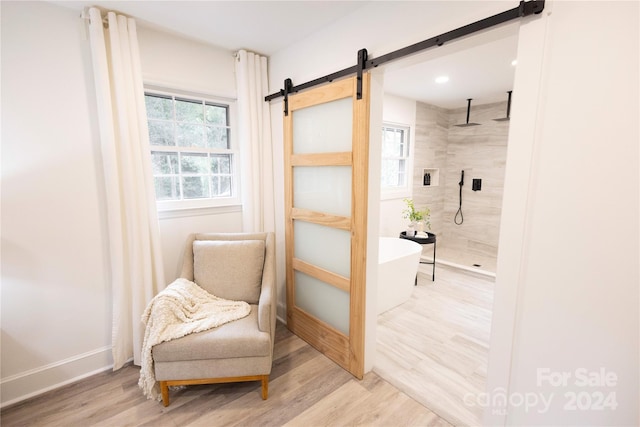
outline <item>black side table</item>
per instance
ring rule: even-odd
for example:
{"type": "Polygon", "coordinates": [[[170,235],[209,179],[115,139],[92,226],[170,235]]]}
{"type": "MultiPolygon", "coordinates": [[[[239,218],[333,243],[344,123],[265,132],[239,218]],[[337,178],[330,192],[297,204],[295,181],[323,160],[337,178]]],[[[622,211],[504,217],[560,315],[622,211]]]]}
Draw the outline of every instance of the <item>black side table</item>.
{"type": "MultiPolygon", "coordinates": [[[[425,264],[433,264],[432,273],[432,281],[436,280],[435,279],[435,271],[436,249],[436,235],[432,233],[427,232],[425,233],[429,236],[425,238],[424,237],[408,236],[406,235],[406,231],[402,231],[399,236],[400,238],[410,240],[418,243],[422,245],[433,244],[433,262],[424,261],[420,260],[420,263],[425,264]]],[[[416,286],[417,284],[417,276],[416,278],[416,286]]]]}

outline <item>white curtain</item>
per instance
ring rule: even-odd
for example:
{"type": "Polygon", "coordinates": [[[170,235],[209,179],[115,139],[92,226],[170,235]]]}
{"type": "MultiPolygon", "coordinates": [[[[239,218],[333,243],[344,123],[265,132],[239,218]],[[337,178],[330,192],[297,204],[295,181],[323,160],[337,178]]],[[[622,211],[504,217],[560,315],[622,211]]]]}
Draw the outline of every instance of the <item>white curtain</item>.
{"type": "Polygon", "coordinates": [[[275,231],[275,221],[273,163],[269,104],[263,100],[268,93],[267,58],[241,49],[236,56],[236,75],[238,91],[239,123],[239,132],[241,155],[243,218],[243,231],[250,232],[275,231]]]}
{"type": "Polygon", "coordinates": [[[113,312],[112,327],[112,338],[114,369],[118,369],[133,357],[135,364],[140,364],[141,352],[144,331],[141,316],[147,304],[164,284],[157,215],[151,170],[150,153],[143,87],[135,20],[108,11],[105,23],[99,9],[92,7],[89,11],[90,41],[94,72],[106,196],[113,312]]]}

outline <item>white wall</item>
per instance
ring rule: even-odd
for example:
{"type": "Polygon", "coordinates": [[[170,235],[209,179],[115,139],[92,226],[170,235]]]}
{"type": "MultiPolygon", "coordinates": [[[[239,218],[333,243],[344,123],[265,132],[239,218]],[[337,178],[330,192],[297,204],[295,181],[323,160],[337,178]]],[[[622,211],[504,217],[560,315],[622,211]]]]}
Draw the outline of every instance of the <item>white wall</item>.
{"type": "MultiPolygon", "coordinates": [[[[109,367],[111,363],[111,290],[108,281],[108,249],[100,151],[89,43],[83,39],[78,11],[42,2],[18,2],[2,1],[1,6],[2,42],[2,279],[1,300],[2,318],[1,376],[2,406],[109,367]]],[[[235,97],[234,60],[230,52],[138,26],[143,76],[146,81],[168,87],[231,98],[235,97]]],[[[171,280],[178,275],[185,236],[192,232],[233,232],[242,230],[241,206],[161,214],[160,226],[166,279],[171,280]]]]}
{"type": "Polygon", "coordinates": [[[393,237],[397,237],[399,232],[405,230],[407,225],[407,220],[402,218],[402,213],[406,206],[403,199],[412,197],[413,169],[413,163],[416,144],[415,130],[416,126],[416,101],[385,93],[383,101],[382,121],[410,127],[409,141],[411,149],[411,162],[407,165],[408,187],[405,192],[389,193],[381,192],[380,213],[380,236],[393,237]]]}
{"type": "MultiPolygon", "coordinates": [[[[539,390],[535,384],[535,368],[568,369],[601,367],[615,371],[619,380],[616,389],[620,405],[616,411],[565,411],[560,407],[541,415],[515,408],[508,417],[487,417],[491,424],[638,424],[638,95],[638,3],[595,2],[589,3],[556,3],[549,30],[545,31],[547,15],[527,19],[519,37],[518,66],[510,136],[504,200],[489,381],[490,387],[502,387],[513,394],[539,390]],[[587,184],[594,173],[601,181],[587,184]]],[[[456,2],[457,13],[440,14],[447,6],[438,2],[407,2],[399,3],[374,2],[271,58],[271,92],[281,87],[284,78],[291,77],[295,85],[354,64],[357,50],[365,46],[373,57],[514,6],[510,3],[456,2]]],[[[282,140],[281,101],[272,101],[274,144],[282,140]]],[[[571,391],[585,391],[574,386],[571,391]]]]}
{"type": "Polygon", "coordinates": [[[209,45],[145,27],[139,27],[138,31],[143,79],[147,83],[165,86],[175,89],[179,89],[235,99],[236,95],[236,90],[233,52],[218,48],[209,45]]]}
{"type": "Polygon", "coordinates": [[[2,10],[2,272],[2,404],[107,366],[111,363],[110,336],[110,287],[107,280],[108,258],[100,159],[89,46],[80,39],[77,12],[43,3],[2,1],[2,10]]]}
{"type": "MultiPolygon", "coordinates": [[[[536,57],[543,64],[538,74],[516,76],[515,99],[511,117],[534,116],[534,127],[529,129],[519,120],[514,120],[510,137],[505,205],[510,215],[520,202],[525,202],[526,212],[521,225],[515,226],[512,214],[502,227],[497,280],[488,392],[492,393],[509,376],[508,389],[513,396],[541,395],[552,399],[550,408],[515,406],[504,419],[510,425],[535,424],[590,425],[638,425],[639,335],[638,299],[639,169],[639,4],[635,2],[555,2],[550,14],[522,29],[521,46],[544,41],[541,48],[519,50],[518,67],[536,57]],[[581,386],[580,369],[617,376],[609,386],[598,384],[581,386]],[[598,393],[614,396],[618,404],[616,409],[589,410],[589,402],[597,402],[598,393]],[[552,384],[538,375],[540,368],[559,375],[566,373],[566,386],[552,384]],[[503,334],[515,336],[510,354],[497,354],[503,334]],[[508,327],[506,296],[513,298],[517,308],[513,328],[508,327]],[[528,193],[512,184],[523,177],[517,168],[530,175],[528,193]],[[574,395],[586,410],[564,409],[574,395]],[[514,236],[521,235],[522,248],[514,247],[514,236]]],[[[499,420],[495,417],[487,417],[490,424],[499,420]]]]}

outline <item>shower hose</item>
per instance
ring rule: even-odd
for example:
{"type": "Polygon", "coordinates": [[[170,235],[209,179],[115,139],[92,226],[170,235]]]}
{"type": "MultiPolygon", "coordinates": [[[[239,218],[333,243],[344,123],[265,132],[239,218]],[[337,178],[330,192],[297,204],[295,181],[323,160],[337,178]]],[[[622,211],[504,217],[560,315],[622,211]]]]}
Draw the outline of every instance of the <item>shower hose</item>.
{"type": "Polygon", "coordinates": [[[459,184],[459,208],[454,218],[454,222],[457,226],[462,224],[464,220],[462,210],[462,188],[463,186],[462,181],[459,184]],[[459,216],[459,221],[458,219],[459,216]]]}

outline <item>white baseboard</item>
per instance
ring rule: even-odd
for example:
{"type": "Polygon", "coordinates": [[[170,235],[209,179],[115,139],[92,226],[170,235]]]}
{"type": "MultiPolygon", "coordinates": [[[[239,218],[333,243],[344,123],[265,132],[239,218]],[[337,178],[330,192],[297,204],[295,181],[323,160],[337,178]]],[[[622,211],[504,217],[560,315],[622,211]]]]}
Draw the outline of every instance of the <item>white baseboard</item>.
{"type": "Polygon", "coordinates": [[[107,346],[78,355],[1,379],[0,384],[0,393],[1,397],[0,408],[5,407],[85,378],[113,368],[111,347],[107,346]]]}

